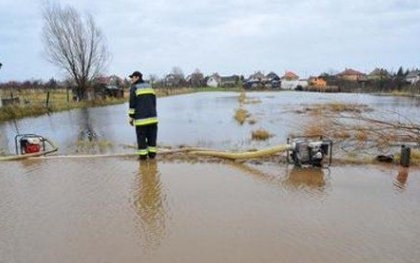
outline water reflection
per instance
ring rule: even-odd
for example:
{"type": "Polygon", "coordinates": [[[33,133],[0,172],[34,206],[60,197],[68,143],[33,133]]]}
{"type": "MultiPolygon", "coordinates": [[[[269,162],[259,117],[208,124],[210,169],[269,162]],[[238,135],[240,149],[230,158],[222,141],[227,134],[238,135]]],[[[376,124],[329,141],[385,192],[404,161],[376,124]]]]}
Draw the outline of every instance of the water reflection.
{"type": "Polygon", "coordinates": [[[229,162],[225,164],[227,164],[244,173],[251,176],[255,179],[259,181],[260,181],[274,185],[278,185],[281,186],[281,180],[279,176],[277,175],[262,171],[261,170],[256,168],[257,167],[252,167],[246,163],[234,162],[229,162]]]}
{"type": "Polygon", "coordinates": [[[397,175],[394,181],[394,185],[396,190],[401,192],[406,190],[407,181],[408,177],[408,169],[410,168],[404,167],[400,167],[397,175]]]}
{"type": "MultiPolygon", "coordinates": [[[[252,167],[244,163],[232,163],[231,165],[245,173],[251,175],[254,179],[289,190],[295,191],[302,191],[305,193],[309,193],[317,196],[325,194],[329,186],[329,184],[326,178],[329,174],[330,170],[316,167],[311,167],[299,168],[293,166],[290,170],[289,166],[286,166],[286,172],[281,174],[261,171],[263,170],[252,167]],[[324,171],[328,171],[327,175],[324,171]]],[[[279,166],[277,170],[281,170],[279,166]]]]}
{"type": "Polygon", "coordinates": [[[25,170],[25,174],[30,174],[42,168],[43,164],[43,162],[41,159],[34,158],[30,159],[22,160],[20,163],[23,169],[24,168],[25,170]]]}
{"type": "Polygon", "coordinates": [[[137,189],[134,190],[134,204],[138,217],[137,227],[138,226],[144,241],[146,249],[154,249],[158,247],[163,239],[166,235],[166,228],[167,212],[165,209],[165,203],[166,197],[160,180],[160,176],[158,168],[158,164],[156,160],[150,161],[140,162],[136,185],[137,189]]]}
{"type": "Polygon", "coordinates": [[[80,119],[78,120],[79,128],[79,132],[77,137],[76,146],[76,152],[83,153],[88,153],[92,154],[99,153],[104,153],[103,149],[100,146],[98,133],[95,131],[95,127],[91,118],[89,109],[85,108],[80,110],[80,116],[79,114],[80,119]]]}
{"type": "MultiPolygon", "coordinates": [[[[328,193],[327,190],[329,185],[325,179],[326,175],[324,173],[325,169],[317,167],[294,167],[288,171],[282,182],[283,187],[288,190],[297,191],[307,194],[311,197],[316,199],[324,197],[328,193]]],[[[331,171],[327,168],[328,173],[331,171]]]]}
{"type": "Polygon", "coordinates": [[[81,109],[80,116],[80,126],[78,139],[81,140],[85,140],[92,141],[97,140],[97,135],[93,127],[90,116],[90,112],[85,108],[81,109]]]}
{"type": "Polygon", "coordinates": [[[289,189],[303,189],[322,192],[326,189],[327,184],[325,178],[324,169],[319,168],[315,167],[303,168],[294,167],[289,170],[286,176],[282,182],[285,187],[289,189]]]}

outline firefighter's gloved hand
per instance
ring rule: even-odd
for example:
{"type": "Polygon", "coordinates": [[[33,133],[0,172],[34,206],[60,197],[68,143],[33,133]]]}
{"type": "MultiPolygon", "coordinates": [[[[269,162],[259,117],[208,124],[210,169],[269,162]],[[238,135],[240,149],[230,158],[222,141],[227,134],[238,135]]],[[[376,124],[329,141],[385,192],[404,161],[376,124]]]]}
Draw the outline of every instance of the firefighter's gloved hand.
{"type": "Polygon", "coordinates": [[[129,118],[129,123],[132,127],[134,124],[134,119],[133,118],[129,118]]]}

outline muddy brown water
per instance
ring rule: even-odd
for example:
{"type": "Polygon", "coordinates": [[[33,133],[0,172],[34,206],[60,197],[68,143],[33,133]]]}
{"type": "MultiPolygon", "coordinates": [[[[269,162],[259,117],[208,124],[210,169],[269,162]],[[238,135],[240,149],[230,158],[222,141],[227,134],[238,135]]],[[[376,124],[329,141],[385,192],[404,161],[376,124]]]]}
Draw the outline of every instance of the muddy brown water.
{"type": "Polygon", "coordinates": [[[413,168],[403,170],[396,166],[333,166],[328,169],[299,169],[273,162],[251,164],[168,161],[162,160],[140,163],[132,158],[115,158],[79,159],[57,158],[44,160],[40,159],[15,162],[0,162],[0,262],[16,263],[25,262],[39,263],[78,262],[252,262],[417,262],[420,257],[420,170],[413,168]]]}

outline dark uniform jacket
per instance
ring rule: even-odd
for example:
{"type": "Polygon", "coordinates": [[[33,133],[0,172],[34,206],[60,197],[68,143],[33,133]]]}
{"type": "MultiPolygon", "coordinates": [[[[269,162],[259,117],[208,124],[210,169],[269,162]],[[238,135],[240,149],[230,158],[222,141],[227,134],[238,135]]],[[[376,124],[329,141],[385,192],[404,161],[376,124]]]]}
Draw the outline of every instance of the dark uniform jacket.
{"type": "Polygon", "coordinates": [[[156,107],[156,96],[154,90],[149,83],[143,82],[137,82],[132,85],[130,89],[129,108],[128,114],[130,118],[134,119],[134,126],[140,126],[154,124],[158,123],[156,107]]]}

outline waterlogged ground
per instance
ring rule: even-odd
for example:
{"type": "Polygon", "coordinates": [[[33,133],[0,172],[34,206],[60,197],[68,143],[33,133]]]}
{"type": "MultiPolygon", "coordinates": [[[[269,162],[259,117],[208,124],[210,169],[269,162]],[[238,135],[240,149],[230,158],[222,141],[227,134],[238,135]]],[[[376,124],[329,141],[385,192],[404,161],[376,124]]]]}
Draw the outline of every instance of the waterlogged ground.
{"type": "Polygon", "coordinates": [[[129,262],[341,262],[417,262],[420,257],[420,170],[412,168],[404,170],[394,166],[343,166],[320,170],[305,169],[300,170],[274,162],[255,164],[165,161],[139,163],[132,158],[98,158],[76,159],[57,158],[44,160],[28,160],[16,162],[0,162],[0,262],[64,263],[129,262]]]}

